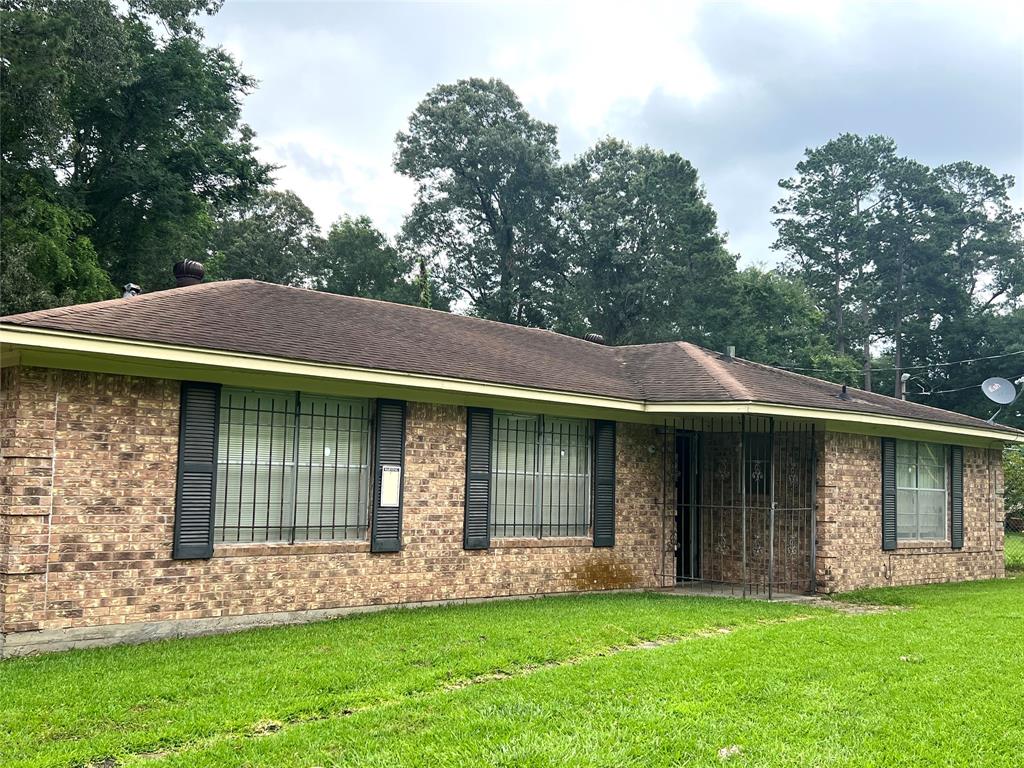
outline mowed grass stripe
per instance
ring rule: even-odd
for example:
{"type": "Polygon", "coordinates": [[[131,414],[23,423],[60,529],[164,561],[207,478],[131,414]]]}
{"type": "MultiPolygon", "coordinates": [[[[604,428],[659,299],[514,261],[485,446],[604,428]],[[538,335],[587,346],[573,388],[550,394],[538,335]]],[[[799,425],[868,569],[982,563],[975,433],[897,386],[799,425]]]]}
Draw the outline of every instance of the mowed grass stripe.
{"type": "Polygon", "coordinates": [[[729,765],[771,766],[1018,765],[1024,744],[1024,678],[1015,670],[1024,648],[1024,580],[877,591],[853,595],[852,600],[908,606],[913,610],[859,615],[830,614],[814,621],[743,626],[716,641],[667,645],[650,653],[618,654],[455,691],[437,692],[381,710],[356,713],[348,718],[299,725],[281,734],[187,751],[155,762],[161,766],[434,766],[641,766],[722,765],[721,750],[727,750],[729,765]]]}
{"type": "Polygon", "coordinates": [[[653,594],[619,594],[548,598],[363,615],[312,625],[257,630],[222,636],[168,641],[139,646],[81,651],[0,662],[0,684],[5,700],[0,716],[0,766],[72,766],[208,742],[222,736],[251,734],[260,723],[304,721],[403,699],[499,671],[512,671],[594,654],[601,650],[722,627],[736,627],[808,613],[806,607],[706,598],[684,598],[653,594]]]}

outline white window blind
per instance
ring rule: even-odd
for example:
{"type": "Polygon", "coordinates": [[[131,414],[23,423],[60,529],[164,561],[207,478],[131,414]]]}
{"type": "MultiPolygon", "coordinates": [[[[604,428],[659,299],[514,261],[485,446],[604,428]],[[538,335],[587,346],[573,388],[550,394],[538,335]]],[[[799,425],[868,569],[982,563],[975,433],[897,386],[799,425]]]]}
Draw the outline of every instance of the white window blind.
{"type": "Polygon", "coordinates": [[[896,445],[896,482],[897,494],[896,507],[897,539],[907,541],[944,541],[947,537],[947,485],[946,452],[945,446],[929,443],[900,440],[896,445]]]}

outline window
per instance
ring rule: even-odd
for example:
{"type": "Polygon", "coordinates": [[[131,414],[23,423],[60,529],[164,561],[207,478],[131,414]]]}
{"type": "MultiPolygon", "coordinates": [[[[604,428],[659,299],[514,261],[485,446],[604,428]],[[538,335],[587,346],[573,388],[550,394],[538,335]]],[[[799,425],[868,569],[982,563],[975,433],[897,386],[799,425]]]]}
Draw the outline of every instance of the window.
{"type": "Polygon", "coordinates": [[[287,542],[317,540],[366,539],[368,526],[369,434],[369,402],[283,392],[257,391],[224,388],[221,393],[214,537],[216,542],[287,542]]]}
{"type": "Polygon", "coordinates": [[[500,537],[587,536],[590,528],[591,463],[591,441],[589,421],[495,412],[492,434],[491,536],[500,537]]]}
{"type": "Polygon", "coordinates": [[[896,540],[928,541],[945,541],[947,537],[947,504],[946,451],[944,446],[929,443],[900,440],[896,444],[896,540]]]}

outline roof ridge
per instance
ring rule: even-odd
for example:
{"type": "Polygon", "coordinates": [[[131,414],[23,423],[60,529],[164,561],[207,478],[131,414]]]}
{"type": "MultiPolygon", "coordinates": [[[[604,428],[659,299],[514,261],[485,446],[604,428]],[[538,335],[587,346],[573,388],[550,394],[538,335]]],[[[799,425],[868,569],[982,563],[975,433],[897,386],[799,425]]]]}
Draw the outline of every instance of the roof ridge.
{"type": "Polygon", "coordinates": [[[328,298],[328,300],[350,300],[406,309],[418,312],[428,312],[449,317],[459,318],[475,322],[501,326],[514,329],[539,333],[588,345],[592,348],[616,349],[609,346],[594,343],[578,337],[548,329],[521,325],[455,312],[416,305],[332,292],[304,286],[287,285],[248,278],[214,281],[202,285],[228,285],[240,283],[251,283],[277,290],[301,291],[328,298]]]}
{"type": "Polygon", "coordinates": [[[125,302],[140,303],[149,303],[152,299],[167,298],[168,294],[184,291],[191,293],[208,290],[215,287],[221,287],[228,283],[249,282],[255,283],[260,281],[246,279],[239,280],[203,282],[188,286],[181,286],[171,287],[127,297],[123,296],[91,302],[46,308],[8,315],[0,317],[0,321],[7,322],[16,322],[41,318],[57,318],[77,314],[82,311],[102,309],[113,306],[123,306],[125,302]]]}
{"type": "Polygon", "coordinates": [[[623,353],[628,349],[646,346],[648,345],[626,345],[622,346],[610,347],[626,378],[635,388],[641,400],[647,400],[647,391],[643,384],[642,378],[633,374],[631,363],[627,361],[623,353]]]}
{"type": "Polygon", "coordinates": [[[688,356],[696,362],[733,398],[744,400],[755,400],[751,392],[730,373],[720,361],[714,358],[713,353],[704,348],[689,342],[677,341],[676,344],[685,351],[688,356]],[[702,354],[698,357],[694,353],[694,349],[702,354]]]}

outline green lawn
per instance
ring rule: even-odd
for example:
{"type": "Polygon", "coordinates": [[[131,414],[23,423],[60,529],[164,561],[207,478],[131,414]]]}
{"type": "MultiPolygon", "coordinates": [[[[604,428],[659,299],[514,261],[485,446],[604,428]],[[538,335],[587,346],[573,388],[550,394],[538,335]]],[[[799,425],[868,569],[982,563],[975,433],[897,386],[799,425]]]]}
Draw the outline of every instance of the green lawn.
{"type": "Polygon", "coordinates": [[[1015,532],[1007,531],[1005,535],[1004,547],[1005,549],[1005,563],[1007,570],[1015,571],[1020,570],[1024,570],[1024,532],[1016,531],[1015,532]]]}
{"type": "Polygon", "coordinates": [[[367,615],[312,625],[0,662],[0,766],[78,765],[82,764],[168,766],[457,766],[636,766],[723,765],[719,750],[735,747],[729,766],[1017,765],[1024,746],[1024,577],[1004,581],[866,592],[849,596],[849,601],[893,606],[890,611],[852,614],[821,607],[658,595],[616,595],[553,598],[367,615]]]}

